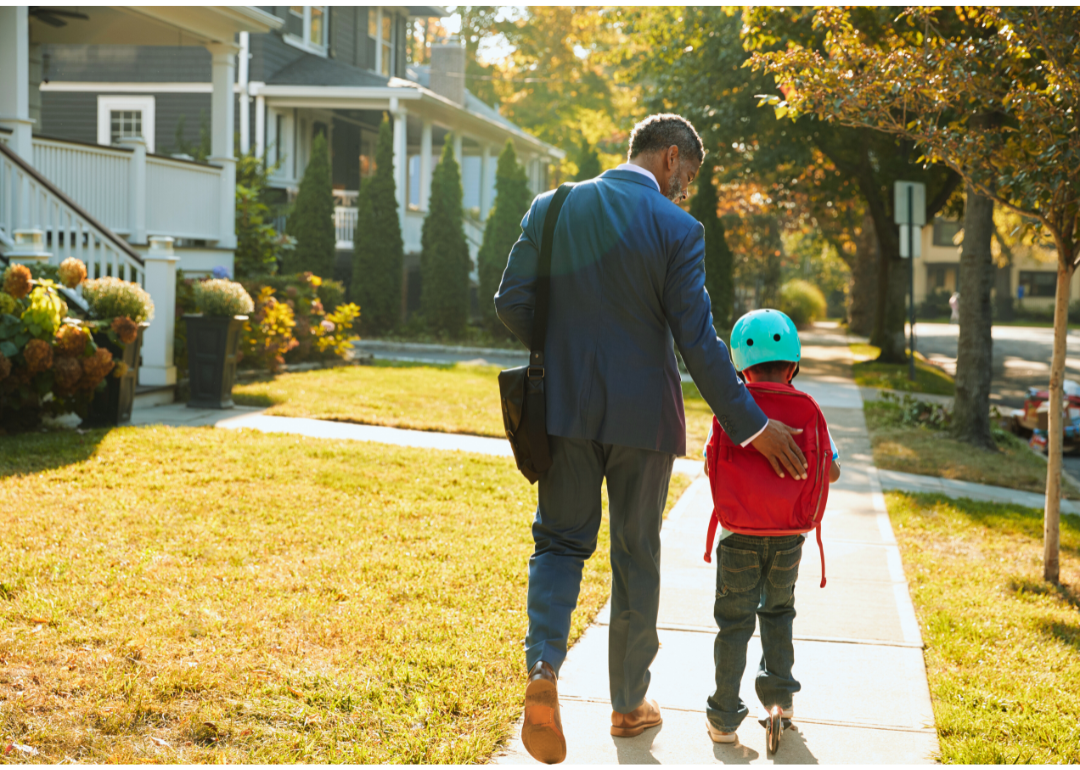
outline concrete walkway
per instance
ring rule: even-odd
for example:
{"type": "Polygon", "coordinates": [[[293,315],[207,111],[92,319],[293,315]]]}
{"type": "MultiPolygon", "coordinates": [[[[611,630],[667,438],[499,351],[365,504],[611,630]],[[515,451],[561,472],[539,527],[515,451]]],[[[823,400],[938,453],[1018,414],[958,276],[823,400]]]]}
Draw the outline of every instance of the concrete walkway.
{"type": "MultiPolygon", "coordinates": [[[[759,638],[753,638],[741,690],[753,713],[738,730],[739,743],[729,746],[713,745],[706,732],[705,702],[713,687],[712,649],[716,628],[711,612],[715,593],[715,567],[702,561],[711,502],[706,478],[695,480],[664,523],[660,625],[661,648],[653,666],[650,696],[658,700],[665,716],[664,725],[634,738],[611,738],[607,672],[607,607],[568,654],[559,682],[563,723],[568,743],[568,764],[663,763],[908,764],[932,761],[938,747],[923,659],[922,642],[870,450],[859,391],[846,374],[850,355],[845,341],[822,334],[807,340],[799,382],[822,406],[842,456],[843,476],[832,488],[823,527],[828,585],[820,590],[820,561],[813,538],[807,540],[796,591],[797,618],[795,622],[796,674],[803,688],[795,697],[795,731],[786,733],[776,757],[766,755],[764,731],[754,719],[755,700],[753,682],[760,653],[759,638]]],[[[494,760],[501,763],[532,763],[519,740],[519,726],[508,749],[494,760]]]]}

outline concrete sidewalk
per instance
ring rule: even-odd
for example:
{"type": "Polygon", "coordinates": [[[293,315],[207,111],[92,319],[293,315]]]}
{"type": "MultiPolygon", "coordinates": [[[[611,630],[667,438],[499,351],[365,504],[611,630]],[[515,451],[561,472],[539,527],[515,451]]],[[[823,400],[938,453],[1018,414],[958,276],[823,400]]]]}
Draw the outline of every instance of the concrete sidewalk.
{"type": "MultiPolygon", "coordinates": [[[[807,538],[796,591],[798,616],[795,622],[796,674],[803,688],[795,697],[795,731],[786,732],[776,757],[766,755],[765,732],[754,719],[756,704],[753,682],[761,652],[758,637],[753,638],[741,690],[752,714],[738,730],[739,743],[728,746],[713,744],[706,733],[705,702],[713,687],[712,649],[716,628],[712,615],[716,567],[703,561],[711,500],[706,478],[694,482],[664,523],[660,625],[661,649],[652,667],[651,697],[659,701],[666,722],[636,738],[611,738],[607,669],[607,607],[568,654],[559,684],[563,723],[568,743],[567,764],[663,763],[908,764],[933,761],[938,745],[923,659],[922,642],[870,450],[859,391],[846,374],[850,355],[845,340],[827,335],[807,336],[800,386],[812,393],[822,406],[842,456],[843,476],[832,488],[823,527],[828,585],[820,590],[820,558],[812,536],[807,538]]],[[[501,763],[533,763],[521,744],[519,724],[508,749],[494,759],[501,763]]]]}

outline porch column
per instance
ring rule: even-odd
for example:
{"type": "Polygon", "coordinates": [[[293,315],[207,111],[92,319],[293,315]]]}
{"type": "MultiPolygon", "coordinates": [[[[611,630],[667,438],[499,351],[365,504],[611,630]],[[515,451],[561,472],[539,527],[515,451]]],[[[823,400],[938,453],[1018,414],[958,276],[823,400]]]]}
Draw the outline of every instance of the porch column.
{"type": "Polygon", "coordinates": [[[29,96],[30,74],[29,49],[28,6],[0,6],[0,73],[4,73],[0,80],[0,127],[12,130],[8,146],[25,160],[32,163],[32,125],[29,109],[29,96]]]}
{"type": "Polygon", "coordinates": [[[459,170],[462,165],[463,157],[463,138],[460,131],[453,131],[453,151],[455,159],[459,166],[459,170]]]}
{"type": "Polygon", "coordinates": [[[491,145],[487,143],[483,143],[481,150],[481,170],[480,193],[480,222],[486,222],[493,204],[492,185],[490,178],[491,166],[491,145]]]}
{"type": "Polygon", "coordinates": [[[255,152],[257,157],[265,160],[266,144],[266,114],[265,97],[261,94],[257,94],[255,101],[255,152]]]}
{"type": "Polygon", "coordinates": [[[132,148],[133,152],[129,168],[129,199],[130,203],[129,216],[129,243],[136,245],[142,245],[147,243],[146,214],[146,199],[147,195],[146,172],[146,158],[147,150],[146,141],[141,137],[126,137],[121,140],[122,145],[132,148]]]}
{"type": "Polygon", "coordinates": [[[178,379],[174,360],[174,347],[176,280],[176,264],[178,260],[173,251],[173,239],[169,237],[152,237],[150,241],[150,248],[144,256],[145,270],[145,288],[155,303],[155,319],[144,332],[142,351],[143,361],[139,369],[139,384],[161,386],[174,385],[178,379]]]}
{"type": "Polygon", "coordinates": [[[399,105],[393,112],[393,140],[396,193],[400,225],[404,233],[407,198],[407,135],[406,131],[407,113],[404,108],[399,105]]]}
{"type": "Polygon", "coordinates": [[[239,98],[239,135],[240,153],[245,154],[250,150],[250,102],[248,84],[249,60],[249,32],[240,32],[238,36],[239,40],[239,51],[237,55],[238,82],[240,87],[239,98]]]}
{"type": "Polygon", "coordinates": [[[234,62],[236,47],[230,44],[214,44],[206,46],[212,57],[211,140],[211,155],[208,161],[222,167],[220,178],[218,208],[220,213],[217,246],[227,248],[235,248],[235,198],[234,115],[234,98],[233,87],[235,79],[234,62]]]}
{"type": "Polygon", "coordinates": [[[420,209],[426,213],[429,207],[432,172],[433,174],[432,157],[433,124],[431,120],[425,118],[422,123],[421,140],[420,173],[420,209]]]}

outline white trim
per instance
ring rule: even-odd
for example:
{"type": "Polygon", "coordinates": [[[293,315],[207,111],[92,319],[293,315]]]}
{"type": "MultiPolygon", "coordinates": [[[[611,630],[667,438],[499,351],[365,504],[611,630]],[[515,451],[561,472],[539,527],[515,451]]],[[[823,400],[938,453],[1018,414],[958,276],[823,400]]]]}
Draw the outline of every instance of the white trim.
{"type": "Polygon", "coordinates": [[[111,112],[115,110],[128,111],[141,111],[142,135],[147,147],[147,151],[153,153],[155,149],[155,96],[139,96],[99,95],[97,101],[97,140],[100,145],[111,146],[111,128],[110,124],[111,112]]]}
{"type": "MultiPolygon", "coordinates": [[[[130,82],[93,82],[53,81],[49,83],[42,83],[40,87],[43,92],[99,92],[144,94],[151,93],[155,94],[164,93],[212,93],[212,83],[206,82],[148,82],[144,83],[130,82]]],[[[241,89],[239,84],[234,84],[234,93],[240,93],[241,89]]]]}

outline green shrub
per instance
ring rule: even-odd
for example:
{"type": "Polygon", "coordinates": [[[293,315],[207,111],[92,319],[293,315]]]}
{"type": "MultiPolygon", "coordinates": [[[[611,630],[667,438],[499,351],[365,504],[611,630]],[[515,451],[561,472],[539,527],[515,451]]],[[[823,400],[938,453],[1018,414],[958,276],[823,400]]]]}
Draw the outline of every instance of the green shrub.
{"type": "Polygon", "coordinates": [[[267,166],[265,160],[250,152],[237,157],[236,174],[236,230],[237,244],[234,260],[236,276],[247,278],[268,275],[276,272],[279,257],[283,257],[292,238],[278,234],[270,222],[272,211],[266,200],[269,187],[269,177],[278,166],[267,166]]]}
{"type": "Polygon", "coordinates": [[[208,316],[221,316],[228,317],[250,314],[254,308],[253,301],[251,297],[241,284],[227,279],[212,279],[198,282],[193,285],[194,298],[197,309],[202,313],[208,316]]]}
{"type": "Polygon", "coordinates": [[[778,308],[789,316],[798,328],[802,329],[815,321],[824,317],[826,306],[825,298],[819,288],[804,280],[796,279],[787,282],[781,286],[778,295],[778,308]]]}
{"type": "Polygon", "coordinates": [[[464,334],[468,315],[470,258],[463,228],[462,190],[459,167],[453,153],[451,138],[447,137],[440,161],[433,174],[429,213],[423,224],[421,262],[421,312],[428,327],[434,332],[459,338],[464,334]]]}
{"type": "Polygon", "coordinates": [[[248,366],[278,371],[285,364],[284,355],[299,345],[293,334],[296,323],[293,309],[288,303],[279,301],[274,295],[274,289],[265,285],[258,293],[254,311],[245,324],[240,346],[240,359],[248,366]]]}
{"type": "Polygon", "coordinates": [[[397,326],[401,315],[401,295],[404,245],[400,225],[393,168],[393,150],[392,133],[389,121],[384,119],[380,127],[376,152],[376,170],[374,175],[364,180],[357,201],[357,222],[354,237],[354,255],[349,294],[350,300],[359,304],[363,312],[362,325],[366,333],[385,333],[397,326]]]}
{"type": "Polygon", "coordinates": [[[334,204],[327,144],[324,136],[316,136],[312,144],[311,156],[300,185],[293,211],[287,221],[288,234],[296,238],[296,248],[285,254],[283,272],[290,273],[309,271],[317,275],[333,275],[336,252],[336,235],[334,221],[334,204]]]}
{"type": "Polygon", "coordinates": [[[951,316],[951,308],[949,302],[952,293],[945,289],[939,288],[928,294],[919,309],[919,316],[922,318],[938,318],[951,316]]]}
{"type": "Polygon", "coordinates": [[[486,326],[500,337],[507,337],[511,334],[499,320],[496,314],[493,300],[496,293],[512,247],[521,234],[520,223],[530,207],[532,197],[524,167],[518,163],[513,144],[509,139],[499,157],[496,173],[496,186],[497,196],[485,226],[483,242],[478,253],[479,283],[479,310],[486,326]]]}
{"type": "Polygon", "coordinates": [[[108,319],[126,316],[137,323],[150,322],[154,315],[154,305],[150,295],[137,284],[112,277],[105,277],[85,281],[83,285],[83,295],[89,306],[91,314],[95,319],[108,319]]]}

